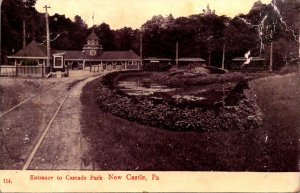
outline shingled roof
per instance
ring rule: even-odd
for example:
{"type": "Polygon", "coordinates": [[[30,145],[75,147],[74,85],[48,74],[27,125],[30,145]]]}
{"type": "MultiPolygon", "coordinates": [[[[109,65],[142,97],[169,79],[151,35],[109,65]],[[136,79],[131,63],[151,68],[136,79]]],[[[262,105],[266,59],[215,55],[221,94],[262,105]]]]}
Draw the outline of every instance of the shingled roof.
{"type": "Polygon", "coordinates": [[[128,51],[105,51],[100,54],[100,55],[93,57],[95,56],[89,56],[89,54],[84,51],[73,51],[61,50],[57,50],[56,53],[65,53],[65,59],[68,60],[80,60],[99,61],[104,60],[102,61],[109,60],[140,60],[140,57],[134,52],[132,50],[128,51]]]}
{"type": "Polygon", "coordinates": [[[186,57],[184,58],[179,58],[178,61],[183,62],[205,62],[205,60],[201,58],[194,58],[190,57],[186,57]]]}
{"type": "Polygon", "coordinates": [[[83,56],[83,52],[81,51],[77,51],[61,50],[56,50],[56,53],[64,53],[65,55],[65,59],[81,59],[85,56],[83,56]]]}
{"type": "Polygon", "coordinates": [[[149,57],[144,59],[146,61],[171,61],[173,60],[169,58],[165,58],[153,57],[149,57]]]}
{"type": "Polygon", "coordinates": [[[106,51],[101,54],[103,55],[100,55],[100,59],[105,60],[138,60],[141,58],[138,55],[131,50],[129,51],[106,51]]]}
{"type": "Polygon", "coordinates": [[[98,36],[96,35],[94,31],[92,31],[92,32],[87,38],[87,40],[100,40],[98,36]]]}
{"type": "Polygon", "coordinates": [[[28,44],[22,49],[16,53],[9,57],[28,57],[28,58],[32,57],[37,58],[43,58],[47,57],[47,51],[46,47],[45,47],[41,45],[37,42],[34,40],[28,44]]]}

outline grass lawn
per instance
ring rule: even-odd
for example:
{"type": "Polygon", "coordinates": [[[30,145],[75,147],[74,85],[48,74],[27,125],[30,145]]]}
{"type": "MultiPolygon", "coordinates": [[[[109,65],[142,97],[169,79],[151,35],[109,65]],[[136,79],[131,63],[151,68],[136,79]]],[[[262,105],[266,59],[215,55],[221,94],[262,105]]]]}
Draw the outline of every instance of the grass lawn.
{"type": "Polygon", "coordinates": [[[265,79],[257,80],[252,82],[252,87],[257,94],[258,99],[257,102],[262,109],[265,115],[265,123],[262,128],[268,137],[268,141],[265,148],[265,153],[269,156],[270,162],[270,166],[277,171],[299,171],[300,167],[300,158],[299,154],[300,148],[300,75],[293,74],[291,75],[270,77],[265,79]]]}
{"type": "Polygon", "coordinates": [[[85,86],[81,98],[84,107],[81,122],[83,125],[82,132],[92,146],[90,156],[86,158],[92,161],[95,170],[153,170],[170,171],[174,170],[183,171],[270,171],[299,171],[298,161],[299,159],[299,117],[300,113],[299,104],[299,100],[300,94],[299,89],[300,81],[299,76],[289,75],[256,80],[250,84],[257,94],[259,106],[261,107],[265,115],[265,123],[263,127],[251,130],[231,131],[224,131],[208,133],[186,132],[178,132],[170,131],[143,125],[125,120],[104,112],[97,106],[95,90],[100,83],[100,79],[91,82],[85,86]]]}

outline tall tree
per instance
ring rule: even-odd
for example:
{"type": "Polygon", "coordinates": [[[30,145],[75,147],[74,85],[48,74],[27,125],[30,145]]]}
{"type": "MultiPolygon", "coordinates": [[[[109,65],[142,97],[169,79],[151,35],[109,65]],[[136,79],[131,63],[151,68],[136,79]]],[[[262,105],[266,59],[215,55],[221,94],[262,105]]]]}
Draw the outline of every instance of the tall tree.
{"type": "Polygon", "coordinates": [[[76,24],[77,28],[79,28],[83,30],[87,29],[88,26],[87,25],[79,15],[76,15],[74,18],[75,26],[76,24]]]}
{"type": "Polygon", "coordinates": [[[114,50],[116,49],[115,42],[115,37],[113,31],[111,30],[109,25],[105,23],[103,23],[98,26],[95,27],[95,32],[98,36],[99,37],[102,44],[104,50],[114,50]]]}
{"type": "Polygon", "coordinates": [[[31,35],[35,32],[39,31],[39,24],[38,20],[40,19],[41,15],[35,10],[34,6],[36,1],[34,0],[4,0],[1,5],[1,27],[2,31],[1,36],[1,59],[2,63],[7,63],[6,56],[10,55],[22,48],[23,40],[23,21],[25,20],[26,25],[27,25],[26,29],[27,33],[26,36],[30,41],[31,35]]]}
{"type": "Polygon", "coordinates": [[[134,30],[132,30],[132,28],[125,27],[115,31],[116,42],[116,46],[118,50],[130,50],[134,47],[132,45],[133,43],[135,38],[134,37],[134,30]]]}
{"type": "MultiPolygon", "coordinates": [[[[295,62],[298,57],[298,46],[297,39],[298,27],[295,26],[295,23],[299,16],[300,10],[300,1],[296,0],[287,0],[283,1],[279,0],[272,0],[270,4],[261,6],[258,9],[254,6],[247,16],[247,17],[252,24],[256,26],[257,32],[260,39],[261,48],[268,56],[271,50],[262,48],[266,48],[272,43],[274,46],[274,64],[277,69],[291,62],[295,62]]],[[[257,1],[256,5],[260,3],[257,1]]]]}

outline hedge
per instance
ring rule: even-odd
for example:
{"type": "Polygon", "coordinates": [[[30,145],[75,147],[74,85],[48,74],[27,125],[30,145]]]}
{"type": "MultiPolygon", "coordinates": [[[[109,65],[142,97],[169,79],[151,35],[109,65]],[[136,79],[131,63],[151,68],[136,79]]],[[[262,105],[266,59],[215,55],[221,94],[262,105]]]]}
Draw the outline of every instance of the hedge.
{"type": "Polygon", "coordinates": [[[182,108],[172,105],[166,101],[157,104],[149,98],[142,96],[128,96],[121,92],[116,88],[113,85],[115,81],[122,72],[117,72],[106,75],[97,89],[97,100],[101,108],[115,115],[129,120],[156,127],[176,131],[221,131],[258,128],[262,124],[263,116],[256,103],[255,95],[247,88],[247,83],[244,83],[242,90],[239,94],[243,96],[233,105],[227,105],[230,104],[234,104],[231,102],[225,103],[217,108],[211,109],[205,109],[200,107],[190,108],[182,108]]]}

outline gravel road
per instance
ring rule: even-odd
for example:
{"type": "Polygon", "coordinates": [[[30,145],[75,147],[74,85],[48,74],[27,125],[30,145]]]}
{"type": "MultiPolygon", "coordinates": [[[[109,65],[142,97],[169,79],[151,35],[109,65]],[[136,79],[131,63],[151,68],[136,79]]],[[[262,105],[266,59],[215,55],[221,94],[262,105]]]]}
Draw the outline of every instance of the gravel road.
{"type": "MultiPolygon", "coordinates": [[[[90,169],[91,166],[83,159],[84,152],[89,148],[81,134],[80,127],[80,114],[82,109],[80,99],[81,92],[84,85],[88,82],[93,80],[101,75],[90,77],[96,74],[91,74],[88,76],[63,79],[65,82],[36,97],[31,101],[25,104],[1,118],[0,125],[1,131],[1,141],[2,145],[1,152],[4,156],[0,160],[0,169],[17,170],[22,168],[32,150],[36,144],[67,92],[72,89],[69,95],[53,123],[49,129],[44,139],[34,157],[28,169],[50,170],[58,170],[62,169],[67,170],[71,169],[73,170],[90,169]]],[[[14,89],[17,94],[16,88],[14,86],[18,88],[21,85],[18,83],[14,85],[11,80],[7,80],[9,84],[4,84],[6,90],[14,89]]],[[[9,101],[4,96],[0,94],[0,98],[4,101],[9,101]]],[[[52,81],[46,84],[50,86],[54,82],[60,82],[61,80],[52,81]]],[[[22,99],[32,95],[32,93],[26,93],[22,99]]],[[[29,84],[32,92],[40,89],[32,89],[32,84],[29,84]]],[[[26,85],[21,88],[26,91],[26,85]]],[[[41,87],[39,82],[37,88],[41,87]]],[[[21,80],[16,79],[17,82],[21,80]]],[[[5,108],[7,109],[9,105],[5,108]]],[[[17,101],[11,104],[12,105],[17,101]]]]}

